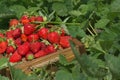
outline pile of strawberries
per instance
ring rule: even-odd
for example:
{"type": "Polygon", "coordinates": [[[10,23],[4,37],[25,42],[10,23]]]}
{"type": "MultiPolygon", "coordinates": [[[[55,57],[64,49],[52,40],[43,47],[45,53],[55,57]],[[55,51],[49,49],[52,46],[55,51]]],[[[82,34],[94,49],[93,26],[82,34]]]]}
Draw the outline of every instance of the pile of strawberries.
{"type": "Polygon", "coordinates": [[[9,29],[7,30],[5,34],[1,33],[0,34],[0,54],[5,55],[7,55],[9,59],[9,61],[13,63],[16,62],[22,61],[23,59],[30,60],[44,56],[55,52],[60,49],[64,49],[69,47],[70,46],[69,41],[70,38],[71,40],[71,36],[67,35],[64,30],[60,27],[59,27],[52,25],[52,27],[47,24],[43,26],[41,23],[41,22],[45,22],[44,21],[42,16],[33,16],[23,15],[20,19],[20,20],[15,19],[11,19],[9,23],[9,29]]]}

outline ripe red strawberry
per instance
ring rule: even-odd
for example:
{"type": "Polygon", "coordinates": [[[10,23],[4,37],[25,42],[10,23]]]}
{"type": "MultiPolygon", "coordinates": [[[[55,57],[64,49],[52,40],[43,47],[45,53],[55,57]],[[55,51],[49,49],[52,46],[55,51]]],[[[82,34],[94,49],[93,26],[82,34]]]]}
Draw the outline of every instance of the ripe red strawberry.
{"type": "Polygon", "coordinates": [[[21,29],[20,28],[16,28],[15,31],[14,29],[12,34],[14,38],[17,38],[21,36],[21,29]]]}
{"type": "Polygon", "coordinates": [[[48,54],[43,50],[41,50],[34,55],[36,57],[34,58],[38,58],[46,55],[48,54]]]}
{"type": "Polygon", "coordinates": [[[27,36],[25,34],[21,34],[21,40],[24,42],[28,41],[27,40],[27,36]]]}
{"type": "Polygon", "coordinates": [[[22,56],[16,51],[11,55],[13,56],[10,56],[9,61],[13,63],[18,62],[22,60],[22,56]]]}
{"type": "Polygon", "coordinates": [[[8,46],[6,52],[8,54],[13,53],[15,50],[13,46],[8,46]]]}
{"type": "Polygon", "coordinates": [[[46,28],[45,27],[41,28],[38,32],[38,36],[39,34],[40,38],[47,39],[47,37],[49,30],[46,28]]]}
{"type": "Polygon", "coordinates": [[[30,22],[34,22],[36,18],[35,16],[31,16],[29,19],[30,22]]]}
{"type": "Polygon", "coordinates": [[[45,48],[45,52],[48,54],[55,52],[56,52],[56,50],[54,46],[53,45],[49,45],[45,48]]]}
{"type": "Polygon", "coordinates": [[[13,35],[13,30],[8,31],[6,32],[6,36],[8,39],[13,38],[13,37],[12,33],[13,35]]]}
{"type": "Polygon", "coordinates": [[[22,42],[21,38],[16,38],[18,39],[14,39],[16,40],[14,41],[17,47],[18,46],[22,44],[22,42]]]}
{"type": "Polygon", "coordinates": [[[28,16],[27,15],[23,15],[20,20],[23,25],[26,24],[28,24],[30,22],[28,16]]]}
{"type": "Polygon", "coordinates": [[[65,34],[66,34],[64,29],[61,29],[61,36],[65,36],[65,34]]]}
{"type": "Polygon", "coordinates": [[[29,44],[30,43],[26,42],[25,43],[17,47],[19,48],[17,50],[19,54],[23,56],[27,54],[28,53],[30,49],[29,44]]]}
{"type": "Polygon", "coordinates": [[[46,47],[45,43],[41,42],[41,50],[44,50],[46,47]]]}
{"type": "Polygon", "coordinates": [[[30,42],[34,42],[39,40],[39,38],[38,34],[32,34],[28,36],[28,41],[30,42]]]}
{"type": "Polygon", "coordinates": [[[48,34],[48,40],[52,43],[57,43],[55,44],[59,43],[60,37],[60,35],[56,32],[52,32],[48,34]]]}
{"type": "Polygon", "coordinates": [[[30,46],[30,50],[34,53],[38,52],[39,51],[41,47],[41,43],[39,42],[33,42],[35,43],[31,43],[30,46]]]}
{"type": "Polygon", "coordinates": [[[70,41],[71,37],[69,36],[61,36],[60,39],[60,44],[63,48],[67,48],[70,47],[69,39],[70,41]]]}
{"type": "Polygon", "coordinates": [[[26,54],[25,58],[26,56],[26,60],[33,60],[34,58],[34,54],[30,53],[26,54]]]}
{"type": "Polygon", "coordinates": [[[33,24],[25,24],[24,27],[24,33],[25,35],[29,35],[33,33],[35,30],[35,28],[33,24]]]}
{"type": "Polygon", "coordinates": [[[11,19],[9,25],[10,27],[14,26],[14,27],[18,25],[19,23],[20,22],[16,19],[11,19]]]}
{"type": "Polygon", "coordinates": [[[6,50],[7,49],[7,45],[8,45],[6,41],[0,41],[0,54],[3,54],[6,50]]]}
{"type": "Polygon", "coordinates": [[[4,36],[1,32],[0,34],[0,38],[4,38],[4,36]]]}
{"type": "Polygon", "coordinates": [[[43,22],[43,17],[41,16],[37,16],[35,20],[41,22],[43,22]]]}

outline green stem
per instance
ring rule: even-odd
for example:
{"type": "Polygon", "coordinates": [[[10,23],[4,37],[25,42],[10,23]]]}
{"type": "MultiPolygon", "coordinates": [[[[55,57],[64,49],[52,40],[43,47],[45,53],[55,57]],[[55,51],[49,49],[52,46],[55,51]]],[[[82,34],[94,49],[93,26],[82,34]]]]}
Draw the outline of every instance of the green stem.
{"type": "Polygon", "coordinates": [[[94,35],[90,30],[88,27],[87,29],[92,36],[94,37],[94,35]]]}
{"type": "Polygon", "coordinates": [[[92,26],[90,22],[89,21],[89,25],[95,34],[98,35],[96,31],[92,26]]]}
{"type": "Polygon", "coordinates": [[[58,22],[35,22],[33,23],[41,24],[45,24],[49,23],[54,24],[61,24],[74,25],[80,25],[80,23],[70,23],[58,22]]]}

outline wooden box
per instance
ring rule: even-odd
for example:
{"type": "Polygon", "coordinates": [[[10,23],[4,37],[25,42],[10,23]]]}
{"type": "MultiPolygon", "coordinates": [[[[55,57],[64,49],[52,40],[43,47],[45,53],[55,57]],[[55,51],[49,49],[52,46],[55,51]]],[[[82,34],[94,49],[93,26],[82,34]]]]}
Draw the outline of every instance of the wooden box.
{"type": "MultiPolygon", "coordinates": [[[[20,63],[15,65],[15,68],[21,69],[26,73],[30,73],[31,71],[31,69],[45,66],[46,65],[48,65],[59,60],[59,54],[63,54],[69,62],[70,61],[73,59],[74,59],[74,55],[71,49],[72,48],[65,48],[67,49],[59,50],[56,52],[42,57],[35,59],[31,61],[28,61],[20,63]]],[[[85,51],[84,45],[79,41],[76,39],[72,39],[72,41],[76,44],[76,48],[79,49],[80,53],[84,53],[85,51]]]]}

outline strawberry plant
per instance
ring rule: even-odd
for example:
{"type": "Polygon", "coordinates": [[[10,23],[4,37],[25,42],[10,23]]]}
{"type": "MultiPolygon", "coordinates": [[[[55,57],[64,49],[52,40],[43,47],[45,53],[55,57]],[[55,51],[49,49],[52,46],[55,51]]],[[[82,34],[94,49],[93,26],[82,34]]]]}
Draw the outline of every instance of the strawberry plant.
{"type": "MultiPolygon", "coordinates": [[[[6,0],[0,2],[0,35],[1,39],[2,39],[0,48],[1,54],[7,53],[9,56],[12,52],[12,56],[17,55],[16,60],[20,61],[22,56],[28,60],[29,60],[50,54],[56,51],[60,48],[58,47],[66,48],[70,46],[71,46],[75,56],[76,56],[76,59],[71,62],[69,62],[62,56],[60,56],[60,58],[59,63],[56,63],[57,71],[53,72],[53,74],[46,69],[41,70],[37,69],[38,71],[37,75],[40,76],[39,80],[119,80],[120,78],[119,73],[120,75],[119,67],[120,69],[120,64],[119,66],[120,60],[119,56],[120,50],[120,37],[119,39],[120,33],[120,27],[119,29],[120,23],[120,17],[119,13],[120,9],[119,3],[120,5],[120,0],[28,0],[20,0],[22,1],[14,0],[9,0],[9,2],[6,0]],[[68,43],[71,38],[72,37],[76,38],[84,43],[86,49],[86,53],[82,54],[76,49],[74,44],[72,42],[68,43]],[[54,30],[50,27],[54,25],[54,30]],[[5,38],[7,39],[8,43],[3,39],[5,38]],[[7,45],[2,44],[4,41],[7,45]],[[22,48],[23,52],[20,52],[22,48]],[[6,31],[5,29],[10,29],[6,31]],[[59,45],[60,46],[55,46],[55,45],[59,45]],[[34,54],[34,56],[32,55],[30,54],[34,54]],[[17,54],[16,52],[17,49],[17,54]]],[[[1,62],[3,61],[1,61],[0,68],[7,65],[1,62]]],[[[8,79],[6,77],[0,76],[0,78],[4,79],[4,78],[8,79]]],[[[3,60],[4,63],[7,60],[3,60]]],[[[11,60],[14,61],[14,59],[11,60]]]]}

